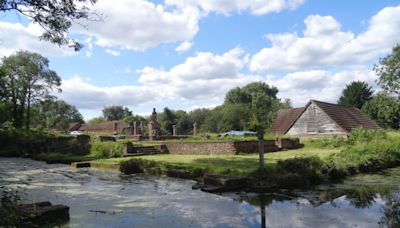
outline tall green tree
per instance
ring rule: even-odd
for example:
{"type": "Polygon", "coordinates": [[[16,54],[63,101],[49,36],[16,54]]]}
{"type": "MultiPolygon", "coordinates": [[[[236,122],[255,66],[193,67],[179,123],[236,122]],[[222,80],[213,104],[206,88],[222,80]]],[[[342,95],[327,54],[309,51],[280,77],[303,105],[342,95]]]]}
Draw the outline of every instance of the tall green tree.
{"type": "Polygon", "coordinates": [[[67,130],[70,123],[84,123],[83,117],[79,111],[77,110],[75,106],[69,104],[62,100],[51,100],[36,104],[33,108],[36,112],[35,119],[34,123],[36,123],[36,125],[40,125],[46,128],[54,128],[58,129],[67,130]]]}
{"type": "Polygon", "coordinates": [[[110,106],[103,108],[102,113],[103,113],[103,117],[108,121],[121,120],[125,118],[125,117],[132,116],[132,111],[131,111],[126,107],[118,105],[113,105],[111,106],[110,106]]]}
{"type": "Polygon", "coordinates": [[[354,81],[349,84],[346,85],[345,89],[343,89],[342,94],[338,100],[338,104],[346,106],[358,107],[357,108],[361,109],[364,104],[368,101],[372,99],[372,93],[373,95],[372,87],[369,86],[366,82],[358,81],[354,81]]]}
{"type": "Polygon", "coordinates": [[[399,100],[391,96],[384,92],[382,92],[373,97],[373,99],[369,101],[363,106],[362,111],[375,121],[383,128],[400,129],[400,104],[399,100]]]}
{"type": "Polygon", "coordinates": [[[257,132],[259,144],[259,168],[262,169],[264,168],[264,133],[266,129],[270,127],[273,118],[278,109],[282,106],[281,100],[277,98],[278,89],[265,83],[261,82],[255,82],[247,85],[241,88],[236,88],[228,92],[225,98],[225,104],[241,104],[246,106],[250,112],[250,118],[249,127],[257,132]]]}
{"type": "Polygon", "coordinates": [[[172,134],[173,129],[173,125],[177,124],[176,123],[176,119],[174,113],[169,108],[165,107],[162,113],[160,113],[159,118],[161,126],[161,128],[169,134],[172,134]]]}
{"type": "Polygon", "coordinates": [[[40,25],[45,31],[40,38],[60,45],[64,45],[72,47],[76,50],[80,50],[82,46],[79,42],[68,37],[68,31],[74,22],[76,23],[83,19],[98,20],[100,19],[99,15],[95,15],[94,13],[90,13],[88,5],[93,4],[98,0],[80,0],[76,1],[68,0],[63,1],[51,0],[0,0],[0,12],[10,12],[12,11],[17,12],[27,17],[34,22],[40,25]]]}
{"type": "Polygon", "coordinates": [[[25,51],[20,51],[15,54],[3,58],[0,67],[5,75],[0,86],[3,94],[3,99],[9,102],[11,106],[14,126],[20,128],[24,123],[27,130],[30,128],[31,114],[31,108],[33,104],[47,100],[53,97],[49,94],[54,90],[62,91],[58,88],[61,84],[61,80],[55,71],[49,69],[49,63],[48,59],[38,54],[25,51]]]}
{"type": "Polygon", "coordinates": [[[374,65],[374,69],[378,76],[379,76],[378,83],[382,88],[390,94],[394,95],[400,98],[400,43],[394,47],[392,53],[385,57],[380,59],[379,64],[374,65]]]}

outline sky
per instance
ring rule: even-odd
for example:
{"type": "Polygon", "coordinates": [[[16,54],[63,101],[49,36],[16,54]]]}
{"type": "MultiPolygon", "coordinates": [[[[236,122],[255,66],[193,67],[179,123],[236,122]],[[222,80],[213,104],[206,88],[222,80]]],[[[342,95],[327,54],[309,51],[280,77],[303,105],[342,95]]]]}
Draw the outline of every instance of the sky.
{"type": "Polygon", "coordinates": [[[303,106],[310,99],[335,103],[346,84],[356,80],[365,81],[377,91],[376,76],[372,66],[379,62],[379,58],[386,56],[400,40],[400,1],[388,0],[197,0],[118,0],[114,1],[100,0],[90,9],[103,16],[101,21],[81,21],[85,26],[74,24],[70,30],[70,36],[85,45],[80,52],[37,39],[43,31],[38,25],[13,12],[0,14],[0,57],[11,55],[20,49],[39,53],[49,59],[51,69],[56,71],[62,79],[61,93],[56,96],[75,106],[88,119],[101,115],[101,111],[105,106],[116,105],[128,106],[135,114],[150,114],[153,107],[160,111],[165,107],[189,111],[201,107],[211,108],[223,103],[225,93],[233,88],[253,82],[261,81],[279,88],[278,98],[290,98],[295,107],[303,106]]]}

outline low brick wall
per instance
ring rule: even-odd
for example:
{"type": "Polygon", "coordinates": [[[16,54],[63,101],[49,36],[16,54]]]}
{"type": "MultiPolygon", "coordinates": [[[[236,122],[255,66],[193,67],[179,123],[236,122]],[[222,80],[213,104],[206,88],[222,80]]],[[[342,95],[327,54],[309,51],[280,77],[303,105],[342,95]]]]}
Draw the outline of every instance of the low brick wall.
{"type": "MultiPolygon", "coordinates": [[[[223,141],[221,142],[166,142],[165,145],[169,154],[227,154],[250,153],[258,153],[258,141],[223,141]]],[[[275,140],[266,140],[264,146],[265,144],[265,152],[271,152],[279,150],[275,145],[275,140]]]]}
{"type": "Polygon", "coordinates": [[[236,150],[234,146],[234,142],[166,142],[165,145],[168,151],[168,153],[173,154],[236,154],[236,150]]]}

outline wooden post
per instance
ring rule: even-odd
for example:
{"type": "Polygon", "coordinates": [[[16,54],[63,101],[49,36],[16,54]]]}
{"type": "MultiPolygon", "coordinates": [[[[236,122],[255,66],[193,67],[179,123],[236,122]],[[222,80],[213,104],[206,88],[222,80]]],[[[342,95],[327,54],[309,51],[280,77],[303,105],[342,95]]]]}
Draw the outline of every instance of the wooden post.
{"type": "Polygon", "coordinates": [[[259,167],[260,169],[264,169],[264,153],[265,149],[264,144],[264,134],[263,130],[258,130],[258,138],[259,154],[259,167]]]}
{"type": "Polygon", "coordinates": [[[173,131],[173,136],[177,136],[177,130],[176,125],[172,125],[173,131]]]}

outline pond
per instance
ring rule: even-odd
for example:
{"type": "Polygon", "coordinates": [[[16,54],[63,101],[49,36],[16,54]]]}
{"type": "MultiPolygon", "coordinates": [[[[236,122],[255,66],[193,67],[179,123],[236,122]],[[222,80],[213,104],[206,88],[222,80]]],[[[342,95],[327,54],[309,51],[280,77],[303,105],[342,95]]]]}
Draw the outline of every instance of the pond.
{"type": "Polygon", "coordinates": [[[159,177],[140,175],[122,175],[117,172],[88,169],[73,169],[66,165],[57,164],[49,165],[42,162],[19,158],[0,158],[0,185],[5,185],[22,190],[25,202],[29,203],[41,201],[49,201],[55,204],[63,204],[70,207],[70,220],[64,227],[253,227],[371,227],[388,226],[395,227],[399,225],[400,211],[400,168],[394,168],[378,174],[353,176],[342,183],[329,185],[322,185],[306,190],[282,190],[262,195],[242,192],[221,194],[221,195],[206,193],[199,190],[192,190],[193,181],[163,177],[159,177]]]}

